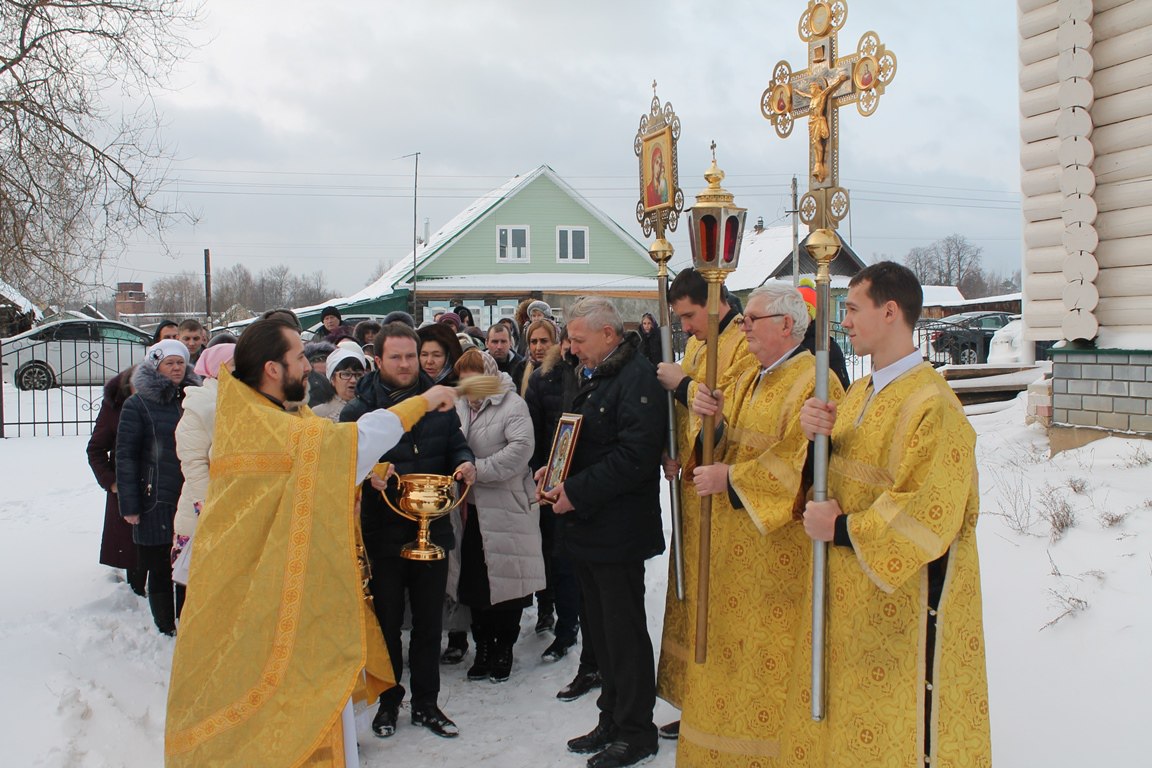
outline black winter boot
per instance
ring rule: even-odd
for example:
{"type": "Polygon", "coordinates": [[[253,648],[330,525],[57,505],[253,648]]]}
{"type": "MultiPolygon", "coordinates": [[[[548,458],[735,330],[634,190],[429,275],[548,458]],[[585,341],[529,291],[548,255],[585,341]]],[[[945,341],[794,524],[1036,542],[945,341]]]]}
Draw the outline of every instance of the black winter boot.
{"type": "Polygon", "coordinates": [[[513,663],[513,645],[510,643],[501,643],[496,644],[493,651],[490,668],[490,680],[495,683],[503,682],[509,679],[513,663]]]}
{"type": "Polygon", "coordinates": [[[476,651],[473,665],[469,668],[467,675],[468,679],[474,681],[483,680],[489,678],[491,674],[493,643],[491,640],[482,640],[476,639],[476,651]]]}

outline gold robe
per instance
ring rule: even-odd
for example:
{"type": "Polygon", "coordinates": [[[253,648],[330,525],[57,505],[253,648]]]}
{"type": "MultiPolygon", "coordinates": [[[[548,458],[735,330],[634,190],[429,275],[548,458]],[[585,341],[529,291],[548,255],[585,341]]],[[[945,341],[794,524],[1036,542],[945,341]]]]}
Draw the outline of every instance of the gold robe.
{"type": "MultiPolygon", "coordinates": [[[[725,434],[717,455],[729,466],[729,481],[741,504],[734,510],[728,493],[713,495],[713,504],[707,663],[687,665],[677,762],[678,766],[766,767],[778,764],[795,647],[804,634],[800,625],[813,549],[799,519],[803,470],[809,445],[799,424],[799,408],[815,391],[815,358],[802,350],[762,376],[759,369],[747,371],[725,393],[725,434]]],[[[837,380],[831,379],[833,400],[842,394],[837,380]]]]}
{"type": "Polygon", "coordinates": [[[870,377],[855,382],[838,408],[829,467],[829,494],[845,513],[853,548],[829,545],[826,720],[814,725],[808,717],[809,663],[805,654],[798,663],[802,693],[790,715],[796,717],[787,748],[797,765],[922,767],[947,768],[991,766],[991,754],[980,584],[975,534],[979,499],[974,432],[950,386],[925,362],[896,379],[871,400],[870,377]],[[929,569],[940,571],[944,584],[935,615],[929,616],[929,569]],[[935,643],[928,645],[928,627],[935,621],[935,643]],[[930,762],[925,762],[925,736],[930,742],[930,762]],[[929,566],[946,553],[947,561],[929,566]]]}
{"type": "MultiPolygon", "coordinates": [[[[681,478],[681,509],[683,533],[685,601],[677,600],[673,559],[669,557],[668,582],[662,636],[657,674],[657,694],[663,699],[678,708],[682,706],[684,674],[694,655],[696,568],[699,544],[699,499],[691,482],[691,472],[686,469],[681,478]]],[[[681,365],[686,376],[691,377],[687,396],[688,408],[676,402],[676,433],[680,460],[684,465],[692,454],[701,419],[691,412],[690,405],[698,388],[705,380],[706,358],[706,344],[691,336],[688,341],[681,365]]],[[[717,339],[718,371],[717,388],[725,389],[746,370],[759,370],[759,364],[748,350],[745,337],[740,327],[741,314],[736,314],[717,339]]]]}
{"type": "MultiPolygon", "coordinates": [[[[364,698],[394,684],[382,636],[364,596],[357,559],[355,514],[357,425],[335,424],[308,411],[289,413],[221,370],[208,499],[197,529],[188,592],[175,649],[167,713],[165,755],[168,768],[224,766],[344,766],[340,713],[357,687],[364,698]]],[[[407,431],[423,415],[424,399],[414,398],[393,410],[407,431]]]]}

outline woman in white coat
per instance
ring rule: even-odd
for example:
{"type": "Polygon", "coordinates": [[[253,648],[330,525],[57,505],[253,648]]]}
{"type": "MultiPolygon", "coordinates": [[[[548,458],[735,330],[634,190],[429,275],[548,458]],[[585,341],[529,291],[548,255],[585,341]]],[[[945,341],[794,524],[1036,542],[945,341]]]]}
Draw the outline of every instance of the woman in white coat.
{"type": "Polygon", "coordinates": [[[215,418],[218,375],[221,367],[226,366],[231,370],[235,347],[235,343],[221,343],[204,349],[196,364],[195,372],[204,378],[202,386],[188,389],[185,394],[183,414],[176,428],[176,451],[180,461],[184,482],[174,518],[172,559],[174,564],[173,579],[180,585],[186,585],[190,551],[182,557],[182,553],[189,547],[208,488],[210,455],[215,418]]]}
{"type": "Polygon", "coordinates": [[[465,437],[476,458],[476,479],[465,509],[458,570],[450,564],[449,594],[471,609],[473,638],[476,649],[475,662],[468,672],[469,680],[491,679],[494,683],[509,679],[513,660],[513,647],[519,635],[522,610],[531,605],[533,593],[546,586],[539,525],[539,508],[529,466],[535,443],[533,425],[526,403],[514,390],[511,378],[499,372],[494,358],[478,350],[468,350],[456,364],[456,372],[460,379],[481,373],[503,377],[504,393],[474,401],[457,400],[457,407],[465,437]]]}

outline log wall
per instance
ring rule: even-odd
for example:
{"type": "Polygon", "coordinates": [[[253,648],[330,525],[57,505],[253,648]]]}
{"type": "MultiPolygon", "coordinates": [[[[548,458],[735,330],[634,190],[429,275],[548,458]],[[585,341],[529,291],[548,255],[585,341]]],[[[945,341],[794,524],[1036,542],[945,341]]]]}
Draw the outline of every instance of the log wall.
{"type": "Polygon", "coordinates": [[[1110,331],[1133,332],[1152,326],[1152,3],[1145,0],[1018,0],[1023,218],[1023,311],[1028,338],[1033,340],[1092,339],[1105,343],[1110,331]]]}

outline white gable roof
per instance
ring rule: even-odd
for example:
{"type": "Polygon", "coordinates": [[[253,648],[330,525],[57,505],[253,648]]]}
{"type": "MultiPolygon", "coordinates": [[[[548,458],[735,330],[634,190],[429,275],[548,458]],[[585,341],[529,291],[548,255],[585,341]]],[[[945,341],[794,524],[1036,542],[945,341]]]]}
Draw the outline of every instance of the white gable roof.
{"type": "MultiPolygon", "coordinates": [[[[418,246],[415,253],[415,267],[416,271],[434,259],[449,245],[497,208],[539,177],[545,176],[605,226],[614,231],[639,254],[647,257],[647,249],[606,214],[588,201],[546,165],[541,165],[527,175],[517,175],[498,187],[480,196],[432,235],[427,243],[418,246]]],[[[399,260],[368,286],[349,296],[332,299],[321,304],[297,309],[297,313],[306,313],[331,305],[339,306],[386,297],[398,289],[410,289],[414,260],[413,251],[399,260]]],[[[507,276],[501,278],[500,287],[506,287],[507,276]]],[[[476,283],[470,283],[469,287],[477,287],[476,283]]]]}

